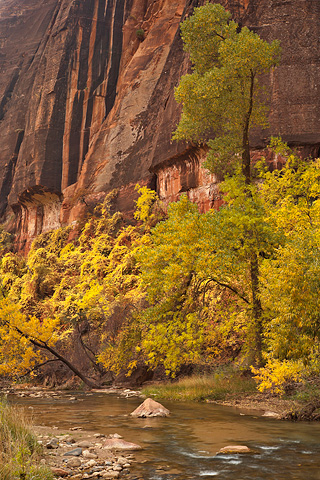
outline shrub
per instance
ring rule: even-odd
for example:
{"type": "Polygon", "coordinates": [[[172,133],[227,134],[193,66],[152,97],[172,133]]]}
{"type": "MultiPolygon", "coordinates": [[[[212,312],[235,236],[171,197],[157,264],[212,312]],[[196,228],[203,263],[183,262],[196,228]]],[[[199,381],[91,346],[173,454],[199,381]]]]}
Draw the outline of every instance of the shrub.
{"type": "Polygon", "coordinates": [[[138,29],[136,32],[136,36],[138,39],[138,40],[142,42],[145,38],[145,31],[142,29],[138,29]]]}
{"type": "Polygon", "coordinates": [[[8,405],[6,401],[0,398],[0,480],[52,480],[52,473],[44,466],[39,466],[39,456],[41,449],[36,437],[30,430],[30,425],[22,409],[8,405]]]}

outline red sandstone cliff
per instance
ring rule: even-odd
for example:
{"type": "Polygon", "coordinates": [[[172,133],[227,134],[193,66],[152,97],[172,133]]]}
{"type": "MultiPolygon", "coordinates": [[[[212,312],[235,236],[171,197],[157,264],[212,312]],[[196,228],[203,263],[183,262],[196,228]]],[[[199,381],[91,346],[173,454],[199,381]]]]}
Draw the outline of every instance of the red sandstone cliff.
{"type": "MultiPolygon", "coordinates": [[[[179,191],[186,191],[205,208],[211,205],[216,195],[214,178],[199,169],[199,163],[206,153],[171,141],[171,135],[180,115],[173,97],[173,88],[189,67],[188,60],[183,52],[179,32],[179,24],[201,1],[187,0],[0,0],[0,201],[2,218],[18,233],[21,247],[38,233],[74,221],[84,208],[100,199],[109,190],[119,187],[118,207],[132,209],[133,186],[138,182],[156,186],[160,194],[168,200],[175,199],[179,191]],[[146,34],[143,42],[137,38],[137,29],[143,29],[146,34]]],[[[268,134],[281,134],[285,140],[304,147],[309,153],[318,154],[320,143],[319,74],[320,2],[316,0],[221,0],[231,10],[236,20],[253,28],[265,39],[280,39],[283,50],[281,65],[265,80],[271,92],[270,131],[258,133],[254,140],[257,147],[263,147],[268,134]]]]}

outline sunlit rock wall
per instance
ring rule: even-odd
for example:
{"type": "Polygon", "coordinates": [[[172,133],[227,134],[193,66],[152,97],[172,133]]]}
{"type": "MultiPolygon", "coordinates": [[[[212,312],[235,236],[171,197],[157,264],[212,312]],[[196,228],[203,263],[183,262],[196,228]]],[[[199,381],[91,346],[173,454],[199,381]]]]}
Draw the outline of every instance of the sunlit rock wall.
{"type": "MultiPolygon", "coordinates": [[[[183,143],[171,142],[171,136],[181,113],[174,100],[173,91],[181,76],[190,69],[189,58],[183,53],[178,24],[202,1],[187,0],[0,0],[0,202],[2,218],[18,234],[17,240],[20,250],[27,246],[36,234],[76,220],[91,205],[103,198],[105,193],[115,188],[119,189],[117,206],[126,211],[132,210],[136,182],[157,188],[164,201],[174,200],[184,191],[204,210],[219,203],[216,179],[200,167],[206,152],[183,143]],[[136,36],[140,28],[145,32],[143,41],[136,36]]],[[[270,134],[281,135],[292,144],[302,146],[305,152],[317,156],[320,144],[319,121],[319,34],[320,2],[316,0],[230,0],[221,2],[231,10],[236,21],[249,26],[267,40],[280,39],[283,51],[281,65],[264,80],[271,98],[270,130],[255,133],[253,143],[256,148],[263,148],[270,134]]]]}

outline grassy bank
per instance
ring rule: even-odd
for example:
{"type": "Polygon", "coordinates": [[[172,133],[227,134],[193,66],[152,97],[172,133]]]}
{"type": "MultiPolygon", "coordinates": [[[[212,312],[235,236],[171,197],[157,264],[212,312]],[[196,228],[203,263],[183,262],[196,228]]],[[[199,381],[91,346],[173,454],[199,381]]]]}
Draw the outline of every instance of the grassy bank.
{"type": "Polygon", "coordinates": [[[50,480],[53,478],[51,472],[46,467],[39,465],[39,456],[41,448],[38,444],[36,436],[32,433],[30,423],[25,414],[21,409],[10,406],[4,399],[0,399],[0,480],[50,480]]]}
{"type": "Polygon", "coordinates": [[[173,382],[150,386],[143,389],[142,393],[147,396],[152,396],[159,399],[187,401],[222,400],[232,396],[239,396],[245,394],[251,394],[256,392],[256,384],[252,378],[244,376],[240,372],[232,370],[223,371],[223,370],[210,375],[195,375],[178,380],[173,382]]]}

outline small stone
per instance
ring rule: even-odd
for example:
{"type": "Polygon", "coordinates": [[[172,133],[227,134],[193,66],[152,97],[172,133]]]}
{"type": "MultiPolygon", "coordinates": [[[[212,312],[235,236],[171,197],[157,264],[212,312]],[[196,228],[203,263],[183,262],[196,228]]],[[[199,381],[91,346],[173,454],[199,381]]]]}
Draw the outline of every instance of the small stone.
{"type": "Polygon", "coordinates": [[[150,398],[147,398],[138,408],[131,413],[131,416],[142,418],[151,417],[166,417],[170,415],[170,411],[164,407],[164,406],[150,398]]]}
{"type": "Polygon", "coordinates": [[[109,438],[121,439],[124,438],[120,435],[116,433],[115,434],[111,434],[110,433],[109,438]]]}
{"type": "Polygon", "coordinates": [[[78,457],[74,457],[70,459],[67,462],[67,466],[70,467],[80,467],[81,465],[81,461],[78,457]]]}
{"type": "Polygon", "coordinates": [[[131,466],[131,464],[129,463],[125,463],[127,464],[123,464],[123,468],[130,468],[131,466]]]}
{"type": "Polygon", "coordinates": [[[92,459],[91,459],[85,464],[85,468],[88,468],[96,466],[97,464],[96,460],[92,459]]]}
{"type": "Polygon", "coordinates": [[[59,440],[57,438],[53,438],[46,444],[46,448],[49,449],[57,449],[59,446],[59,440]]]}
{"type": "Polygon", "coordinates": [[[220,449],[218,453],[225,454],[240,454],[251,453],[251,450],[246,446],[239,445],[236,445],[232,446],[227,446],[220,449]]]}
{"type": "Polygon", "coordinates": [[[80,456],[82,453],[82,448],[76,448],[68,452],[64,453],[64,456],[80,456]]]}
{"type": "Polygon", "coordinates": [[[93,435],[95,436],[93,437],[98,438],[104,438],[105,436],[105,435],[100,433],[97,433],[93,435]]]}
{"type": "Polygon", "coordinates": [[[85,458],[87,458],[94,459],[99,457],[94,453],[93,453],[88,450],[84,450],[82,453],[85,458]]]}
{"type": "Polygon", "coordinates": [[[128,462],[127,458],[123,457],[118,457],[117,462],[118,464],[123,465],[127,463],[128,462]]]}
{"type": "Polygon", "coordinates": [[[107,479],[111,479],[118,478],[120,474],[118,473],[120,472],[112,471],[114,472],[110,471],[109,472],[105,472],[102,476],[103,476],[103,478],[107,479]]]}
{"type": "Polygon", "coordinates": [[[92,443],[87,441],[82,441],[77,443],[78,447],[85,448],[90,448],[92,445],[92,443]]]}
{"type": "Polygon", "coordinates": [[[65,477],[69,475],[69,472],[63,469],[59,468],[52,467],[51,470],[54,476],[61,477],[65,477]]]}
{"type": "MultiPolygon", "coordinates": [[[[105,470],[105,467],[103,466],[94,466],[92,467],[91,468],[91,473],[98,472],[102,472],[100,471],[105,470]]],[[[84,468],[87,468],[85,465],[84,468]]]]}
{"type": "Polygon", "coordinates": [[[115,471],[121,472],[123,469],[124,468],[120,465],[115,465],[113,468],[114,472],[115,471]]]}

